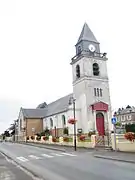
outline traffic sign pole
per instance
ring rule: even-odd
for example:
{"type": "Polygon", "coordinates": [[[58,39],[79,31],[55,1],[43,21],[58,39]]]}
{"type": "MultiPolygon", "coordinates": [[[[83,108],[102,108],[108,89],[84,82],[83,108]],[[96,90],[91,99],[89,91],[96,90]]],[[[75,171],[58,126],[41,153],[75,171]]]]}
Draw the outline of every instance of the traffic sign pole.
{"type": "Polygon", "coordinates": [[[117,151],[116,147],[117,149],[116,145],[117,147],[116,140],[116,129],[115,125],[117,122],[117,121],[116,117],[113,117],[112,120],[113,127],[114,135],[114,150],[117,151]]]}
{"type": "Polygon", "coordinates": [[[116,147],[116,131],[115,124],[113,124],[114,136],[114,150],[116,151],[117,150],[116,147]]]}

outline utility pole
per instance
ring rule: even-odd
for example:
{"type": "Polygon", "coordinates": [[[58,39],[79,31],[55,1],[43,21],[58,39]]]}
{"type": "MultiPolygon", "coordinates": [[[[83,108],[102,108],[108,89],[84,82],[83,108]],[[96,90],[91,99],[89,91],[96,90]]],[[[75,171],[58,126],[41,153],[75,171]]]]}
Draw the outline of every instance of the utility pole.
{"type": "MultiPolygon", "coordinates": [[[[74,149],[76,152],[76,121],[74,124],[74,149]]],[[[73,97],[73,109],[74,117],[74,121],[76,119],[75,108],[75,99],[73,97]]]]}

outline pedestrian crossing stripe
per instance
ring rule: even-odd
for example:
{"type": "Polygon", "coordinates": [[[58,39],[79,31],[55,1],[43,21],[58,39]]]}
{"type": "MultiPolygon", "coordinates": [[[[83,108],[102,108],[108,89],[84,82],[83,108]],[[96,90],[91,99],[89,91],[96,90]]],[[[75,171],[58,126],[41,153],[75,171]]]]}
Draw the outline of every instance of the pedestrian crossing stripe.
{"type": "Polygon", "coordinates": [[[61,153],[61,154],[69,156],[73,156],[71,157],[76,156],[78,155],[66,153],[61,153]]]}
{"type": "Polygon", "coordinates": [[[39,159],[41,158],[34,155],[29,155],[28,157],[35,159],[39,159]]]}
{"type": "Polygon", "coordinates": [[[23,162],[25,162],[29,160],[23,157],[17,157],[17,159],[23,162]]]}
{"type": "Polygon", "coordinates": [[[40,154],[43,156],[48,158],[52,158],[55,157],[47,154],[46,154],[40,154]]]}
{"type": "MultiPolygon", "coordinates": [[[[62,152],[64,153],[55,153],[45,154],[45,153],[40,155],[40,157],[35,155],[28,155],[28,158],[38,160],[43,158],[41,157],[49,158],[60,157],[65,156],[69,156],[73,157],[78,155],[67,153],[62,152]]],[[[26,162],[30,160],[22,156],[19,157],[16,157],[17,159],[23,162],[26,162]]]]}
{"type": "Polygon", "coordinates": [[[65,156],[63,154],[51,153],[52,155],[57,156],[65,156]]]}

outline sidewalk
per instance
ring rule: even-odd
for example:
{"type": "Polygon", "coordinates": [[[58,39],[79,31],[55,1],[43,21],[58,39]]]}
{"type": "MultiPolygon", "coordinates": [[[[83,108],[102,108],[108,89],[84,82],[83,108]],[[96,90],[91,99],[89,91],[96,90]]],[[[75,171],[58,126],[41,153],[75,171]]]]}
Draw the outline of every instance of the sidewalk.
{"type": "MultiPolygon", "coordinates": [[[[74,147],[72,146],[57,145],[53,144],[44,144],[38,143],[26,142],[28,143],[24,142],[15,142],[18,143],[27,145],[34,146],[42,148],[44,148],[52,150],[60,151],[64,152],[69,151],[74,151],[74,147]]],[[[92,148],[78,147],[77,147],[77,151],[82,152],[87,152],[95,150],[92,148]]]]}
{"type": "Polygon", "coordinates": [[[95,152],[94,155],[95,158],[99,158],[111,160],[122,161],[122,162],[135,163],[135,153],[118,152],[110,151],[112,152],[106,151],[97,151],[99,152],[95,152]]]}
{"type": "Polygon", "coordinates": [[[19,168],[17,167],[9,161],[7,161],[5,157],[0,153],[0,180],[24,180],[24,179],[28,180],[32,180],[33,178],[28,175],[19,168]]]}

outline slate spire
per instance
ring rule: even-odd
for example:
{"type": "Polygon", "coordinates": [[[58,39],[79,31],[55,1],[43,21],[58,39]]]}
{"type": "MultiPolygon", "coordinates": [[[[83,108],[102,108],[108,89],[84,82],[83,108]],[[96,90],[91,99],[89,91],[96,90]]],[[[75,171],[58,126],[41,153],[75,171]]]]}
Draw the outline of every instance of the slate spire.
{"type": "Polygon", "coordinates": [[[77,44],[81,41],[83,40],[84,42],[85,40],[88,41],[98,43],[99,43],[93,33],[90,29],[86,22],[85,22],[81,33],[77,42],[77,44]]]}

